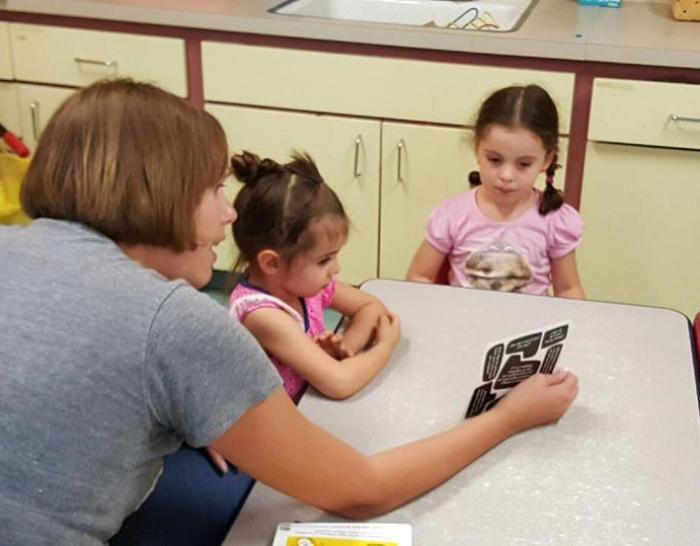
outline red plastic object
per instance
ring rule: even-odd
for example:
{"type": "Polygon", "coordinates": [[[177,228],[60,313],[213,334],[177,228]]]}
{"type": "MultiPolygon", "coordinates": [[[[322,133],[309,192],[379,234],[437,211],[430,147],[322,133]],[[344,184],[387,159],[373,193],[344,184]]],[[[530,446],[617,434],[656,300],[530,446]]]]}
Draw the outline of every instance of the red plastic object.
{"type": "Polygon", "coordinates": [[[29,156],[30,152],[28,148],[24,144],[21,139],[14,134],[8,130],[0,123],[0,136],[15,153],[20,157],[25,157],[29,156]]]}

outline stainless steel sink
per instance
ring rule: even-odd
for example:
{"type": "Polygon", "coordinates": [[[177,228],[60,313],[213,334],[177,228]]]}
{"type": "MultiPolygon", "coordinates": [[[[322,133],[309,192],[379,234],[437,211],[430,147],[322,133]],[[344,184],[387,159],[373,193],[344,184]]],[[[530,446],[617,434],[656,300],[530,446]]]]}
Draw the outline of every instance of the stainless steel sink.
{"type": "Polygon", "coordinates": [[[273,14],[310,17],[328,19],[357,21],[371,23],[382,23],[474,31],[507,32],[517,29],[537,0],[370,0],[288,0],[268,10],[273,14]]]}

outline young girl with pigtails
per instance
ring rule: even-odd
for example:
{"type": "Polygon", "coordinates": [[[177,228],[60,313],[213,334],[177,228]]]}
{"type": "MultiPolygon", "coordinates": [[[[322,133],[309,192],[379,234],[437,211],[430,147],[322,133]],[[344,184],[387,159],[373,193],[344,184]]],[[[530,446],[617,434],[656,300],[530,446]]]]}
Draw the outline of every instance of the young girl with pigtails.
{"type": "Polygon", "coordinates": [[[240,252],[239,265],[245,265],[244,277],[231,294],[231,315],[249,330],[272,359],[282,377],[286,391],[297,402],[307,382],[324,395],[337,399],[347,398],[365,386],[387,363],[400,337],[399,320],[374,297],[356,288],[336,280],[339,271],[338,254],[347,240],[349,221],[338,197],[322,178],[313,160],[306,154],[296,154],[285,165],[246,152],[233,156],[231,163],[234,176],[244,184],[234,203],[238,217],[233,226],[234,238],[240,252]],[[329,306],[350,319],[342,335],[325,331],[323,310],[329,306]]]}
{"type": "Polygon", "coordinates": [[[561,191],[554,187],[554,176],[557,166],[559,122],[556,106],[547,92],[537,85],[504,87],[490,95],[480,108],[474,130],[475,149],[479,171],[470,172],[469,179],[472,189],[444,202],[433,211],[428,219],[425,238],[413,259],[407,275],[408,280],[435,283],[445,260],[449,266],[447,278],[451,285],[543,295],[551,293],[558,297],[585,298],[577,270],[575,251],[582,238],[583,222],[575,209],[564,203],[561,191]],[[540,173],[546,173],[546,186],[543,193],[534,187],[540,173]]]}

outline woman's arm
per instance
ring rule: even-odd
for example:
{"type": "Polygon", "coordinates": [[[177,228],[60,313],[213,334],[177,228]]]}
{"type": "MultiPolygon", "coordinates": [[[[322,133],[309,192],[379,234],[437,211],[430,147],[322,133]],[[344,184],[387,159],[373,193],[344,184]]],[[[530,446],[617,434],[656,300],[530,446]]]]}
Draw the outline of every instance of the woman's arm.
{"type": "Polygon", "coordinates": [[[331,304],[332,308],[350,319],[349,325],[342,333],[344,345],[354,354],[364,349],[373,338],[380,317],[388,314],[387,308],[375,297],[354,287],[344,283],[337,283],[336,291],[331,304]]]}
{"type": "Polygon", "coordinates": [[[558,297],[585,299],[585,295],[579,278],[574,250],[568,254],[551,262],[551,273],[554,295],[558,297]]]}
{"type": "Polygon", "coordinates": [[[577,394],[577,378],[571,373],[558,372],[551,375],[536,375],[521,383],[490,411],[464,421],[454,428],[419,441],[369,456],[364,455],[304,418],[281,388],[264,401],[250,409],[227,431],[213,443],[213,447],[232,463],[263,483],[301,501],[347,518],[357,519],[373,517],[391,510],[439,485],[511,435],[531,427],[557,420],[568,408],[577,394]]]}
{"type": "Polygon", "coordinates": [[[244,324],[267,352],[288,366],[305,379],[315,388],[329,398],[338,399],[346,398],[354,394],[366,385],[386,364],[400,338],[400,326],[399,319],[388,313],[379,318],[376,327],[375,342],[368,350],[340,361],[332,357],[310,339],[287,313],[275,308],[261,308],[249,314],[244,320],[244,324]]]}
{"type": "Polygon", "coordinates": [[[445,259],[446,255],[437,250],[424,240],[415,255],[410,265],[407,275],[407,280],[412,281],[428,283],[435,283],[439,271],[445,259]]]}

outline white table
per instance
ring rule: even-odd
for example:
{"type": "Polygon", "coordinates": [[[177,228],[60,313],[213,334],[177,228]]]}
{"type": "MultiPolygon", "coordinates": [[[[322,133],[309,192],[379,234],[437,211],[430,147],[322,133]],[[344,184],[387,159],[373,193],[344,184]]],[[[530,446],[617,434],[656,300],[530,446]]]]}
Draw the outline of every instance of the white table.
{"type": "MultiPolygon", "coordinates": [[[[580,379],[580,393],[569,412],[557,425],[528,431],[506,441],[439,488],[376,521],[412,523],[416,546],[513,545],[700,544],[700,430],[697,390],[689,323],[683,315],[663,309],[512,294],[392,281],[376,280],[363,286],[402,317],[403,339],[387,368],[362,392],[345,402],[329,401],[312,392],[306,393],[299,407],[311,419],[368,454],[429,435],[460,422],[474,383],[474,373],[489,342],[566,320],[573,322],[559,364],[574,371],[580,379]]],[[[257,483],[227,538],[224,545],[270,545],[278,521],[335,521],[333,517],[257,483]]]]}

